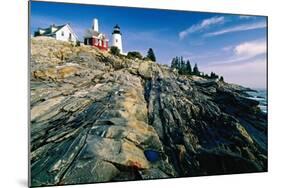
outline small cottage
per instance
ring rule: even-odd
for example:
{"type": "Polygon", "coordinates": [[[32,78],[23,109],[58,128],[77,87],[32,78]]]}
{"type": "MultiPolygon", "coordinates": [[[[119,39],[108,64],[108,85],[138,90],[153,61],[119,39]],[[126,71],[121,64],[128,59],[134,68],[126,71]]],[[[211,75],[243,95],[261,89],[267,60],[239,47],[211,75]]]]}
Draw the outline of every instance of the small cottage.
{"type": "Polygon", "coordinates": [[[84,38],[84,43],[85,45],[89,45],[94,46],[102,50],[108,50],[108,41],[109,41],[105,34],[99,32],[98,25],[98,20],[94,18],[92,28],[86,30],[84,38]]]}
{"type": "Polygon", "coordinates": [[[38,28],[38,30],[34,32],[34,37],[39,36],[46,36],[55,38],[57,40],[73,42],[77,42],[78,41],[78,37],[77,36],[72,29],[69,24],[63,24],[65,25],[56,26],[54,24],[47,28],[38,28]]]}

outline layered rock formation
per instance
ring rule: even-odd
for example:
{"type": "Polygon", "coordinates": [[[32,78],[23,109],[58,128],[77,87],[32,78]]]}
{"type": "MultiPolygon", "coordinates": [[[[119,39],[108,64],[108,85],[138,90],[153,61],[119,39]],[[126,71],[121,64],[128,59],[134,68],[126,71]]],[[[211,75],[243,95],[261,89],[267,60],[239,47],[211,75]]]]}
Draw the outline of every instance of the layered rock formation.
{"type": "Polygon", "coordinates": [[[30,126],[31,156],[31,186],[57,185],[83,183],[163,178],[267,171],[267,117],[258,107],[258,102],[246,98],[246,88],[232,84],[190,76],[181,76],[167,67],[150,61],[132,60],[123,57],[117,57],[86,46],[75,47],[70,44],[43,37],[36,37],[31,40],[31,84],[31,122],[30,126]]]}

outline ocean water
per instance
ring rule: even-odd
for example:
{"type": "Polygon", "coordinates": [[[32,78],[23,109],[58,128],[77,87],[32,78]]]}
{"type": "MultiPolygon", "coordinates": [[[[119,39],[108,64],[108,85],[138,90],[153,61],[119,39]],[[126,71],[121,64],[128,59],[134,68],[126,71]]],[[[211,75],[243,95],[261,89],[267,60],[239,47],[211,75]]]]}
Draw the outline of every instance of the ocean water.
{"type": "Polygon", "coordinates": [[[250,95],[252,96],[248,98],[255,100],[259,102],[259,106],[262,111],[266,113],[267,113],[267,90],[263,89],[256,89],[257,92],[246,92],[250,95]]]}

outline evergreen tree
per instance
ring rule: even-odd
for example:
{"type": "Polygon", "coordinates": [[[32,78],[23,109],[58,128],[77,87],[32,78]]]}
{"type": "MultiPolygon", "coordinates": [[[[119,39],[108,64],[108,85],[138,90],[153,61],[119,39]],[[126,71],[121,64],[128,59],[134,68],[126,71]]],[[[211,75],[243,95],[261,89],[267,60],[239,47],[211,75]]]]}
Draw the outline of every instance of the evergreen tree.
{"type": "Polygon", "coordinates": [[[219,80],[219,81],[224,82],[224,79],[222,75],[219,80]]]}
{"type": "Polygon", "coordinates": [[[192,71],[191,65],[189,60],[187,60],[186,65],[186,70],[189,75],[192,71]]]}
{"type": "Polygon", "coordinates": [[[184,61],[182,55],[180,58],[180,68],[183,72],[184,66],[184,61]]]}
{"type": "Polygon", "coordinates": [[[179,59],[180,58],[176,57],[176,68],[179,69],[180,67],[179,59]]]}
{"type": "Polygon", "coordinates": [[[171,64],[171,68],[179,69],[178,68],[178,66],[177,57],[174,57],[172,60],[171,64]]]}
{"type": "Polygon", "coordinates": [[[171,62],[171,64],[170,66],[173,70],[175,67],[175,58],[173,58],[171,62]]]}
{"type": "Polygon", "coordinates": [[[212,79],[217,79],[219,76],[213,72],[211,72],[210,77],[212,79]]]}
{"type": "Polygon", "coordinates": [[[171,62],[171,68],[176,69],[177,69],[179,74],[188,75],[190,74],[193,75],[199,76],[203,78],[212,79],[218,79],[219,77],[219,81],[224,81],[224,78],[221,76],[220,76],[213,72],[210,73],[210,75],[203,73],[205,72],[200,72],[197,64],[195,64],[193,68],[192,68],[191,64],[189,60],[185,61],[182,56],[177,56],[173,58],[171,62]]]}
{"type": "Polygon", "coordinates": [[[154,62],[156,61],[156,58],[152,48],[149,48],[148,52],[147,53],[147,58],[154,62]]]}
{"type": "Polygon", "coordinates": [[[185,61],[183,61],[183,65],[182,70],[184,75],[185,73],[185,75],[188,74],[187,69],[187,65],[185,61]]]}
{"type": "Polygon", "coordinates": [[[182,55],[180,58],[179,56],[179,72],[180,74],[184,74],[184,63],[182,55]]]}
{"type": "Polygon", "coordinates": [[[200,73],[197,65],[196,63],[193,69],[193,74],[199,76],[200,76],[200,73]]]}
{"type": "Polygon", "coordinates": [[[191,64],[189,60],[185,61],[182,56],[177,56],[173,58],[171,62],[171,68],[176,69],[178,69],[179,74],[183,74],[185,75],[192,74],[192,69],[191,64]]]}

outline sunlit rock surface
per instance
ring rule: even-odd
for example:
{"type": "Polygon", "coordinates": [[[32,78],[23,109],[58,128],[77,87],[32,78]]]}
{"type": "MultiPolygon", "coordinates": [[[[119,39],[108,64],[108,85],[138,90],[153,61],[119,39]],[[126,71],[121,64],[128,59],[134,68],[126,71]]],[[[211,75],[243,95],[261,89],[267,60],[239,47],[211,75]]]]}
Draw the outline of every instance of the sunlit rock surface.
{"type": "Polygon", "coordinates": [[[172,71],[168,67],[148,61],[127,59],[126,57],[117,57],[90,47],[85,46],[75,47],[68,43],[42,37],[32,38],[31,45],[31,98],[30,102],[31,108],[30,138],[31,144],[31,186],[57,185],[113,181],[150,179],[176,177],[267,171],[267,117],[258,107],[258,102],[246,98],[247,88],[222,82],[189,76],[181,76],[172,71]]]}

